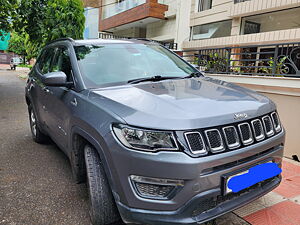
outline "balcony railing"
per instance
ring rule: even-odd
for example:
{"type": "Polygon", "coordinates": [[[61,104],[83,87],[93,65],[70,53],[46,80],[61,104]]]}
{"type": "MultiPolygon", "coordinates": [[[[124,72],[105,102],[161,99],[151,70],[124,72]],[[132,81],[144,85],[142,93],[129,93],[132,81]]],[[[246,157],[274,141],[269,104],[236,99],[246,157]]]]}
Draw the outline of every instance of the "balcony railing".
{"type": "Polygon", "coordinates": [[[198,66],[200,70],[206,73],[223,74],[252,75],[290,77],[300,77],[300,43],[283,43],[281,44],[258,45],[235,47],[231,47],[210,49],[188,50],[183,52],[183,57],[189,62],[198,66]]]}
{"type": "Polygon", "coordinates": [[[101,39],[136,39],[141,40],[150,41],[158,43],[171,50],[177,50],[178,48],[178,44],[173,42],[167,42],[159,41],[143,38],[136,38],[121,36],[115,35],[110,33],[100,32],[99,31],[98,36],[101,39]]]}
{"type": "Polygon", "coordinates": [[[146,0],[125,0],[123,1],[115,4],[104,6],[102,10],[102,19],[105,19],[113,16],[123,12],[131,9],[138,6],[143,4],[146,3],[146,0]]]}
{"type": "Polygon", "coordinates": [[[252,1],[250,0],[234,0],[234,4],[235,4],[247,1],[252,1]]]}

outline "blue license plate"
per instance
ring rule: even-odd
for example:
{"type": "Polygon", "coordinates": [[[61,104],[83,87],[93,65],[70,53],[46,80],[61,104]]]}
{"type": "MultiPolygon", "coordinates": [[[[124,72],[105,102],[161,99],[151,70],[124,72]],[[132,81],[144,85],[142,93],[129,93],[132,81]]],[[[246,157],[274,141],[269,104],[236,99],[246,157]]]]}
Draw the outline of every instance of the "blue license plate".
{"type": "Polygon", "coordinates": [[[242,172],[231,176],[227,178],[226,185],[226,194],[233,192],[236,193],[241,191],[258,183],[276,176],[280,174],[282,172],[281,168],[278,167],[277,163],[268,162],[268,163],[261,164],[253,167],[248,170],[242,172]]]}

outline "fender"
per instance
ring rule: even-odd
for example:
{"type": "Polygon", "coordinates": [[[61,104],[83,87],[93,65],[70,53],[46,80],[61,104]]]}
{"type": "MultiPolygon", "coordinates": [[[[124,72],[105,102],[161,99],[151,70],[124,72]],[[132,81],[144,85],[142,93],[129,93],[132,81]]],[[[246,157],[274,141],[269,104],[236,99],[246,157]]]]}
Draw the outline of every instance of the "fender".
{"type": "MultiPolygon", "coordinates": [[[[74,145],[73,141],[74,137],[76,134],[81,136],[89,142],[95,148],[99,155],[100,159],[103,164],[105,172],[109,182],[111,189],[114,190],[114,184],[112,178],[112,174],[109,165],[109,163],[104,152],[104,150],[105,146],[101,146],[101,145],[97,140],[97,139],[93,137],[90,133],[80,127],[79,127],[75,125],[71,129],[71,136],[70,140],[72,143],[68,146],[72,146],[70,150],[73,151],[74,148],[73,143],[74,145]]],[[[105,143],[102,137],[98,134],[99,136],[103,141],[102,140],[102,145],[105,145],[105,143]]],[[[69,158],[71,161],[71,151],[69,154],[69,158]]]]}

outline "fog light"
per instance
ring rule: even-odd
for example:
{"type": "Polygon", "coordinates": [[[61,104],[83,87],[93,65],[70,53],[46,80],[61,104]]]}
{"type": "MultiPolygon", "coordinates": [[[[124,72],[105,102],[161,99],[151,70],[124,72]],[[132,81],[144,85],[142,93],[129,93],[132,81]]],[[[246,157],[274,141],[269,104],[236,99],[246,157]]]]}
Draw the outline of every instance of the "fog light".
{"type": "Polygon", "coordinates": [[[160,199],[165,200],[170,199],[175,196],[178,191],[183,187],[185,181],[179,180],[161,179],[136,176],[132,175],[130,178],[136,192],[140,197],[154,199],[160,199]]]}

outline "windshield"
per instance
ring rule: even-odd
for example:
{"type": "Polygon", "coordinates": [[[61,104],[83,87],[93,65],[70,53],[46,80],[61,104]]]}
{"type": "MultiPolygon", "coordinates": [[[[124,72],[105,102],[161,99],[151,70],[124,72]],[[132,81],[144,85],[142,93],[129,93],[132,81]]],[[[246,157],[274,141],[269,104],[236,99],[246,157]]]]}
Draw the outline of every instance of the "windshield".
{"type": "Polygon", "coordinates": [[[147,45],[143,44],[106,44],[104,45],[93,45],[75,46],[76,55],[84,82],[87,88],[93,88],[117,85],[124,84],[131,80],[156,76],[167,77],[185,77],[194,72],[199,72],[179,57],[168,50],[158,45],[151,44],[147,45]]]}

